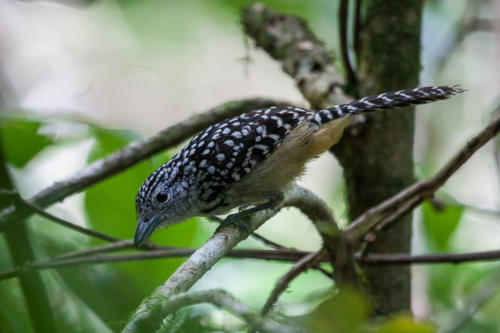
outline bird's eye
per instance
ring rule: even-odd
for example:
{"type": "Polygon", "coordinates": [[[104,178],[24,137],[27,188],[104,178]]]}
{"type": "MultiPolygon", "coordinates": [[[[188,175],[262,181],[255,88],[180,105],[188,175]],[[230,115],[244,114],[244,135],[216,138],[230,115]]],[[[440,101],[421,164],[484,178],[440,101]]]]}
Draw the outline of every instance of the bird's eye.
{"type": "Polygon", "coordinates": [[[158,193],[160,194],[157,194],[156,199],[158,202],[162,202],[166,201],[168,197],[167,194],[162,193],[158,193]]]}

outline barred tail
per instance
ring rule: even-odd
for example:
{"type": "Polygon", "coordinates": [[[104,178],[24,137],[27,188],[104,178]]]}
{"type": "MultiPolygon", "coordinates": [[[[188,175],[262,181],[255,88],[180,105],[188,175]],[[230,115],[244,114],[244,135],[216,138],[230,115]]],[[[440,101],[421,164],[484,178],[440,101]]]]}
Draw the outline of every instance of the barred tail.
{"type": "Polygon", "coordinates": [[[309,121],[314,124],[318,125],[322,125],[336,119],[360,113],[389,109],[406,107],[411,105],[424,104],[448,98],[465,91],[457,86],[438,86],[436,87],[423,87],[392,92],[384,93],[377,95],[365,97],[347,104],[337,105],[327,109],[320,110],[310,117],[309,121]]]}

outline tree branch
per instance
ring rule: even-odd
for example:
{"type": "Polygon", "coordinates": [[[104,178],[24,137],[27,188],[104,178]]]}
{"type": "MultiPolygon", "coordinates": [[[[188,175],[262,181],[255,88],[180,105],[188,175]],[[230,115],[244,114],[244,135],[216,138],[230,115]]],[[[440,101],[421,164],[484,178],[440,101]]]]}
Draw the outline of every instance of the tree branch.
{"type": "MultiPolygon", "coordinates": [[[[444,167],[431,178],[417,182],[406,188],[395,195],[376,206],[371,208],[361,215],[344,230],[344,237],[351,242],[355,242],[378,224],[386,217],[408,202],[413,202],[412,207],[424,200],[424,199],[429,198],[479,149],[500,132],[500,116],[498,116],[491,121],[487,127],[466,143],[466,145],[447,162],[444,167]]],[[[500,106],[496,108],[500,109],[500,106]]]]}
{"type": "MultiPolygon", "coordinates": [[[[133,244],[131,240],[122,240],[108,244],[87,249],[61,254],[50,259],[33,262],[0,274],[0,280],[12,277],[25,270],[55,268],[76,265],[105,263],[122,261],[139,260],[174,257],[185,257],[194,253],[195,249],[169,247],[161,246],[151,243],[140,249],[148,251],[141,253],[129,253],[123,254],[105,255],[106,252],[131,248],[133,244]]],[[[339,229],[334,220],[329,209],[323,201],[311,192],[303,188],[297,187],[289,198],[283,202],[283,207],[295,206],[307,215],[314,223],[321,234],[329,237],[340,234],[339,229]]],[[[233,247],[229,246],[227,255],[231,257],[294,261],[298,260],[309,253],[288,248],[280,247],[273,250],[236,250],[228,251],[233,247]]]]}
{"type": "MultiPolygon", "coordinates": [[[[67,256],[63,255],[44,260],[40,260],[0,272],[0,281],[18,276],[22,271],[47,269],[89,264],[97,264],[128,261],[141,260],[159,259],[189,256],[194,253],[197,249],[183,248],[172,248],[168,249],[154,250],[142,252],[108,255],[99,254],[91,255],[77,255],[78,252],[83,252],[87,250],[70,252],[67,256]],[[76,253],[73,255],[68,255],[72,253],[76,253]]],[[[372,265],[398,265],[421,264],[455,264],[467,262],[497,260],[500,259],[500,250],[451,254],[443,253],[415,255],[394,253],[378,254],[374,253],[370,254],[364,254],[359,252],[354,255],[356,261],[372,265]]],[[[246,258],[283,261],[297,261],[315,252],[311,252],[289,249],[265,250],[251,249],[233,250],[227,253],[227,257],[236,258],[246,258]]],[[[91,250],[97,252],[101,248],[108,248],[116,243],[105,245],[101,247],[95,247],[87,251],[91,254],[91,250]]],[[[132,243],[131,239],[120,243],[115,244],[123,246],[128,242],[132,243]]],[[[329,262],[328,258],[323,258],[321,262],[329,262]]]]}
{"type": "Polygon", "coordinates": [[[242,14],[242,23],[247,35],[253,38],[257,46],[261,47],[275,59],[281,62],[284,71],[294,78],[301,92],[310,103],[312,108],[319,109],[353,100],[342,91],[344,81],[342,77],[333,66],[332,56],[325,49],[323,45],[310,30],[306,22],[296,17],[275,12],[260,3],[253,3],[244,8],[242,14]]]}
{"type": "MultiPolygon", "coordinates": [[[[273,332],[278,333],[299,332],[303,331],[296,326],[282,322],[277,322],[261,316],[257,313],[225,291],[220,289],[213,289],[215,290],[198,291],[173,295],[169,297],[160,297],[155,305],[155,316],[161,319],[175,312],[184,307],[201,303],[210,303],[220,308],[224,309],[242,319],[250,326],[255,327],[262,332],[273,332]]],[[[137,332],[152,332],[157,328],[152,325],[138,327],[137,332]]]]}
{"type": "Polygon", "coordinates": [[[37,214],[51,221],[66,227],[74,230],[80,233],[103,240],[109,242],[113,242],[120,241],[121,239],[90,229],[80,226],[65,220],[49,213],[44,210],[40,207],[24,199],[20,196],[18,192],[6,190],[7,189],[0,189],[0,194],[4,195],[8,195],[14,199],[16,203],[37,214]]]}
{"type": "Polygon", "coordinates": [[[431,254],[413,255],[404,253],[370,254],[362,255],[359,253],[355,253],[355,258],[361,262],[371,265],[397,265],[420,264],[440,264],[444,263],[453,264],[457,264],[465,262],[478,261],[483,261],[496,260],[500,259],[500,250],[494,250],[490,251],[486,251],[463,253],[441,253],[431,254]]]}
{"type": "Polygon", "coordinates": [[[337,285],[341,285],[343,281],[350,281],[356,274],[350,246],[343,238],[343,234],[337,224],[329,207],[318,197],[313,193],[303,188],[298,188],[295,190],[303,193],[298,197],[289,199],[287,205],[298,208],[303,213],[312,221],[322,238],[324,246],[327,250],[331,265],[335,268],[333,273],[333,277],[337,285]]]}
{"type": "MultiPolygon", "coordinates": [[[[122,332],[134,332],[140,327],[153,320],[152,313],[149,309],[153,306],[158,296],[163,297],[168,297],[186,291],[208,271],[213,265],[230,251],[235,246],[242,240],[246,238],[247,234],[234,226],[230,225],[221,229],[217,232],[200,248],[193,253],[188,260],[181,265],[168,279],[164,284],[157,288],[153,295],[146,298],[135,312],[131,319],[122,332]]],[[[252,232],[278,212],[273,209],[269,209],[249,216],[244,218],[249,231],[252,232]]],[[[296,187],[296,189],[288,194],[282,206],[289,206],[291,202],[305,200],[309,192],[296,187]]]]}
{"type": "MultiPolygon", "coordinates": [[[[39,270],[81,265],[111,263],[129,261],[160,259],[191,256],[197,249],[185,248],[170,248],[154,250],[150,250],[143,252],[124,253],[114,254],[104,254],[104,251],[110,251],[124,247],[128,247],[128,242],[132,243],[131,239],[126,241],[114,243],[81,251],[75,251],[48,259],[40,260],[36,261],[1,272],[0,273],[0,281],[18,276],[22,271],[39,270]],[[113,249],[111,245],[121,245],[113,249]],[[83,256],[84,251],[89,254],[83,256]]],[[[297,261],[311,252],[289,249],[264,250],[254,249],[244,249],[228,251],[227,257],[236,258],[245,258],[284,261],[297,261]]]]}
{"type": "MultiPolygon", "coordinates": [[[[27,201],[33,204],[43,208],[80,191],[104,179],[122,171],[144,159],[161,151],[178,144],[210,125],[232,116],[260,108],[276,105],[283,105],[282,102],[266,99],[256,98],[225,103],[202,114],[195,115],[182,122],[169,127],[150,137],[136,141],[122,148],[106,157],[93,162],[72,176],[57,182],[41,191],[27,201]]],[[[32,213],[30,212],[17,210],[13,206],[0,212],[0,231],[4,230],[8,224],[24,219],[32,213]]]]}

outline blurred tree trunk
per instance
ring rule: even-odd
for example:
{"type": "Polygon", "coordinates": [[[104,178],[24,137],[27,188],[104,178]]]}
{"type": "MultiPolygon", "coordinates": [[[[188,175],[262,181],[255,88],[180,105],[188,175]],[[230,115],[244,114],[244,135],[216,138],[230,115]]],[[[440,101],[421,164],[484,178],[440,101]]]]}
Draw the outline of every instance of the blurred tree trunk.
{"type": "MultiPolygon", "coordinates": [[[[367,116],[366,121],[355,134],[348,131],[341,143],[334,148],[344,168],[349,206],[349,215],[352,220],[368,209],[394,194],[414,181],[413,148],[414,124],[414,107],[401,110],[373,114],[367,116]]],[[[358,57],[359,94],[363,96],[376,94],[382,92],[414,87],[418,85],[420,66],[420,39],[422,0],[364,0],[362,6],[362,18],[360,39],[361,47],[358,57]]],[[[403,311],[410,311],[410,272],[408,266],[368,266],[365,270],[369,293],[372,297],[377,314],[387,314],[403,311]]],[[[379,235],[375,242],[369,249],[373,252],[409,252],[411,237],[411,215],[398,222],[396,226],[379,235]]]]}

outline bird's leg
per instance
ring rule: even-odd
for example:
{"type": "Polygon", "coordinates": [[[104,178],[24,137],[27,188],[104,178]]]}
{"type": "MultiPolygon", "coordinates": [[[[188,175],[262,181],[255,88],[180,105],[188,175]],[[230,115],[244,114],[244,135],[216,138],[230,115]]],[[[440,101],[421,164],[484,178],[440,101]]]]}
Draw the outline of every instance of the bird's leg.
{"type": "Polygon", "coordinates": [[[221,223],[217,229],[216,232],[220,229],[229,225],[233,225],[245,231],[249,236],[250,232],[248,228],[247,224],[242,221],[241,222],[241,218],[260,211],[277,207],[284,199],[283,193],[279,193],[274,196],[267,202],[263,204],[232,214],[228,215],[221,223]]]}

